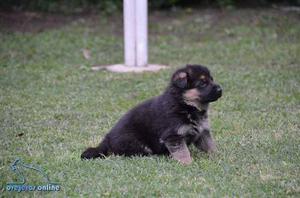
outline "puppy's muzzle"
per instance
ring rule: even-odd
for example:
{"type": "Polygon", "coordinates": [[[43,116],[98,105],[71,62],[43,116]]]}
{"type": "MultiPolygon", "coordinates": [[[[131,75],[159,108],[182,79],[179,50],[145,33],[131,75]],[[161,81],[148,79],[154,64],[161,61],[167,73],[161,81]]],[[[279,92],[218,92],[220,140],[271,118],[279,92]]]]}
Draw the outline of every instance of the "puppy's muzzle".
{"type": "Polygon", "coordinates": [[[208,99],[209,97],[209,102],[213,102],[219,99],[222,95],[222,89],[220,85],[217,84],[213,85],[213,87],[211,93],[210,92],[208,99]]]}
{"type": "Polygon", "coordinates": [[[215,85],[214,88],[215,92],[217,97],[220,98],[222,95],[222,89],[220,85],[215,85]]]}

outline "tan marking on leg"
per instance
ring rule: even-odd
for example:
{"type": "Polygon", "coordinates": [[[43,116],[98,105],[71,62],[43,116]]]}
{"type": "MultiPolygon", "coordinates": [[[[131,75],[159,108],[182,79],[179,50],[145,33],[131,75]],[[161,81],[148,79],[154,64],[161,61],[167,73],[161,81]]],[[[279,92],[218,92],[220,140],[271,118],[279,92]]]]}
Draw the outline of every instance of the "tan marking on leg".
{"type": "Polygon", "coordinates": [[[207,151],[208,153],[212,153],[216,152],[217,148],[215,143],[212,138],[209,138],[207,141],[208,149],[207,151]]]}
{"type": "Polygon", "coordinates": [[[184,165],[188,165],[192,163],[192,159],[190,155],[190,153],[185,143],[184,146],[181,148],[172,153],[171,154],[174,159],[178,161],[184,165]]]}
{"type": "Polygon", "coordinates": [[[166,142],[165,144],[170,153],[173,158],[174,159],[185,165],[191,164],[192,160],[191,156],[185,141],[183,139],[176,142],[166,142]]]}

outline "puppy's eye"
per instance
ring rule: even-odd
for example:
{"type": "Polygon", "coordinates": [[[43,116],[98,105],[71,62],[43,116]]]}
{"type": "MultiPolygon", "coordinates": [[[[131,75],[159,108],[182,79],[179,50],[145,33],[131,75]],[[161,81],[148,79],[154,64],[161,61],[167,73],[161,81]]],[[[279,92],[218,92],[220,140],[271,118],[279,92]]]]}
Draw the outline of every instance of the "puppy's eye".
{"type": "Polygon", "coordinates": [[[198,87],[202,88],[206,87],[208,83],[207,82],[206,80],[201,80],[197,82],[196,85],[198,87]]]}

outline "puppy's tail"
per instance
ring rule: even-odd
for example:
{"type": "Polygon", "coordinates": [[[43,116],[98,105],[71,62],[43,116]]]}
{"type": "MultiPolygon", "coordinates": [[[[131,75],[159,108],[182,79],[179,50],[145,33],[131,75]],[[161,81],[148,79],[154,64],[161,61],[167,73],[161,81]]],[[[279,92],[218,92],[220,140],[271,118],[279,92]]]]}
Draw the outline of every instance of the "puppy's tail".
{"type": "Polygon", "coordinates": [[[109,148],[108,147],[108,140],[106,136],[103,141],[98,145],[100,146],[95,147],[91,147],[86,149],[81,155],[81,159],[88,159],[103,158],[108,155],[109,148]]]}

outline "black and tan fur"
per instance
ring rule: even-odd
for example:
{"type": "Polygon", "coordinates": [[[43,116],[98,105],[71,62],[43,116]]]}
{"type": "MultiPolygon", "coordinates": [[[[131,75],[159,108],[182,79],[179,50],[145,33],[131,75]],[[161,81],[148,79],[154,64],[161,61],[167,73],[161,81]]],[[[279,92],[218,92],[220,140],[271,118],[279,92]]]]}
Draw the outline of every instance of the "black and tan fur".
{"type": "Polygon", "coordinates": [[[172,75],[170,84],[163,94],[146,101],[130,110],[124,115],[104,138],[100,144],[96,148],[91,147],[82,153],[81,159],[89,159],[107,156],[111,154],[128,156],[139,155],[143,156],[148,155],[170,155],[175,159],[184,164],[190,164],[192,160],[188,149],[188,145],[193,144],[199,149],[206,152],[213,152],[216,148],[215,144],[210,131],[207,111],[210,102],[216,101],[222,94],[222,90],[220,86],[214,82],[209,70],[205,67],[200,65],[189,65],[178,70],[172,75]]]}

